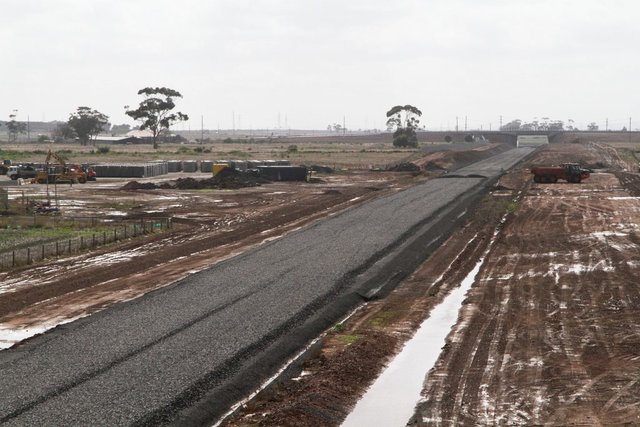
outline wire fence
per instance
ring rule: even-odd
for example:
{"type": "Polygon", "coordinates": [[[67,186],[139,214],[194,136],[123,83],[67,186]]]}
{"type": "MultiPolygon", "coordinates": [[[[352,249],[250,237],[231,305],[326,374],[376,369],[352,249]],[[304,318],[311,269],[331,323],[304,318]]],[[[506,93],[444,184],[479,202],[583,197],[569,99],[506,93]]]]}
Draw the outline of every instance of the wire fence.
{"type": "MultiPolygon", "coordinates": [[[[172,227],[171,218],[145,218],[132,221],[122,221],[117,223],[97,217],[84,217],[82,218],[67,218],[61,219],[56,223],[58,227],[62,223],[85,223],[93,227],[103,226],[109,221],[108,228],[101,231],[91,232],[84,232],[80,236],[30,245],[28,246],[0,252],[0,271],[15,267],[29,265],[50,258],[79,253],[112,243],[148,234],[164,231],[172,227]]],[[[54,223],[55,219],[38,216],[33,217],[11,218],[15,227],[19,223],[32,226],[49,226],[47,220],[54,223]]]]}

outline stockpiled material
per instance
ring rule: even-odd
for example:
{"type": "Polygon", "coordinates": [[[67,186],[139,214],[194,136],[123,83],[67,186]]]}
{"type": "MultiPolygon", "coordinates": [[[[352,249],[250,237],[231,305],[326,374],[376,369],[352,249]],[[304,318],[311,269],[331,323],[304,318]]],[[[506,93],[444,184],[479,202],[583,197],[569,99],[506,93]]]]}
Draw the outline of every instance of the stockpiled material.
{"type": "Polygon", "coordinates": [[[182,162],[182,168],[184,172],[197,172],[198,170],[198,161],[194,160],[186,160],[182,162]]]}
{"type": "Polygon", "coordinates": [[[263,161],[253,160],[249,160],[248,159],[247,164],[248,169],[255,169],[259,166],[263,166],[264,164],[264,162],[263,161]]]}
{"type": "Polygon", "coordinates": [[[257,166],[261,177],[273,181],[305,181],[307,177],[307,168],[300,166],[257,166]]]}
{"type": "Polygon", "coordinates": [[[232,160],[228,163],[235,169],[239,171],[246,171],[248,168],[248,162],[243,160],[232,160]]]}
{"type": "Polygon", "coordinates": [[[204,173],[211,173],[213,169],[213,161],[209,160],[204,160],[200,162],[200,171],[204,173]]]}
{"type": "Polygon", "coordinates": [[[183,171],[182,170],[182,161],[178,160],[172,160],[167,162],[168,166],[168,171],[172,173],[179,172],[183,171]]]}
{"type": "Polygon", "coordinates": [[[91,165],[98,177],[133,177],[137,178],[158,176],[168,173],[168,166],[166,162],[159,161],[161,162],[156,162],[133,164],[105,164],[91,165]]]}

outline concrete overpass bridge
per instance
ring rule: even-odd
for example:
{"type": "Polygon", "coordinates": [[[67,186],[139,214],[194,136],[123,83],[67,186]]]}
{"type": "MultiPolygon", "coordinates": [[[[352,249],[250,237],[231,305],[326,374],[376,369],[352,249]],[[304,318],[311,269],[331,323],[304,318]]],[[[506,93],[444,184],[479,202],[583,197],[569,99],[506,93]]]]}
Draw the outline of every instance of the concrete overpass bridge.
{"type": "Polygon", "coordinates": [[[524,130],[504,131],[466,130],[468,131],[425,131],[417,133],[419,141],[434,142],[447,142],[447,137],[451,138],[451,142],[460,143],[465,142],[465,137],[470,135],[476,138],[484,138],[491,142],[506,143],[516,144],[519,136],[546,136],[550,143],[569,142],[576,142],[597,141],[601,142],[622,141],[626,141],[634,143],[640,143],[640,131],[634,131],[630,132],[624,131],[560,131],[556,130],[542,131],[522,131],[524,130]]]}

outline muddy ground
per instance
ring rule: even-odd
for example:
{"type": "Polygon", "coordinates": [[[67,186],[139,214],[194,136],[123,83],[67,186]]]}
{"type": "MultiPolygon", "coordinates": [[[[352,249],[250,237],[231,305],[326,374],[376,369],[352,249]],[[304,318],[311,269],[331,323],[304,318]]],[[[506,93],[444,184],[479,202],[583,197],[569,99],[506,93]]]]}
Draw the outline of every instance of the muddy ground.
{"type": "MultiPolygon", "coordinates": [[[[640,300],[636,278],[640,264],[638,225],[640,221],[640,177],[621,171],[632,168],[614,149],[603,144],[553,144],[537,152],[527,163],[503,176],[490,196],[484,198],[473,219],[385,300],[373,302],[325,335],[321,352],[307,361],[300,376],[267,389],[259,398],[249,403],[223,425],[245,426],[254,425],[339,425],[360,396],[407,339],[411,337],[432,308],[471,271],[485,249],[502,215],[509,213],[473,287],[465,301],[458,320],[424,386],[423,397],[411,425],[574,425],[637,424],[640,416],[638,374],[640,359],[640,300]],[[582,184],[534,184],[527,168],[534,164],[556,164],[567,161],[601,168],[582,184]],[[616,175],[624,177],[622,186],[616,175]]],[[[425,375],[431,365],[415,375],[425,375]]]]}
{"type": "MultiPolygon", "coordinates": [[[[639,416],[635,374],[640,359],[639,296],[634,281],[639,266],[637,226],[640,222],[640,202],[623,188],[614,171],[632,191],[640,192],[640,181],[631,166],[608,145],[587,143],[551,145],[539,151],[527,164],[505,175],[479,206],[474,217],[392,294],[383,300],[370,302],[344,323],[325,334],[319,355],[308,359],[300,376],[270,388],[227,421],[226,425],[338,425],[362,393],[438,302],[468,274],[486,247],[502,215],[511,212],[465,304],[462,315],[427,382],[415,423],[472,424],[591,424],[634,421],[639,416]],[[534,163],[550,164],[574,160],[599,170],[584,184],[534,184],[526,167],[534,163]]],[[[0,294],[0,328],[25,328],[68,321],[167,284],[328,214],[429,178],[424,174],[377,172],[326,176],[319,184],[272,184],[232,191],[121,190],[122,183],[96,185],[91,192],[94,201],[107,197],[129,215],[173,215],[175,227],[170,233],[127,242],[69,259],[64,259],[0,274],[0,282],[12,284],[9,292],[0,294]]],[[[440,163],[442,170],[456,167],[451,158],[431,154],[423,164],[440,163]]],[[[82,213],[92,209],[91,198],[84,203],[68,207],[82,213]]],[[[72,188],[68,199],[87,197],[83,188],[72,188]]],[[[471,153],[464,161],[485,155],[471,153]]]]}
{"type": "MultiPolygon", "coordinates": [[[[273,183],[230,191],[220,190],[127,190],[122,188],[125,182],[101,180],[99,184],[59,188],[58,193],[62,200],[63,214],[83,215],[100,213],[112,217],[172,216],[173,229],[166,233],[128,241],[77,256],[55,260],[28,267],[0,273],[3,291],[0,295],[0,329],[23,329],[47,327],[89,314],[117,302],[134,298],[151,290],[168,284],[270,239],[276,238],[321,217],[410,185],[416,178],[410,174],[386,173],[363,174],[352,173],[322,177],[317,183],[273,183]],[[103,206],[104,198],[110,201],[110,207],[103,206]]],[[[43,191],[36,186],[25,186],[25,191],[43,191]]]]}

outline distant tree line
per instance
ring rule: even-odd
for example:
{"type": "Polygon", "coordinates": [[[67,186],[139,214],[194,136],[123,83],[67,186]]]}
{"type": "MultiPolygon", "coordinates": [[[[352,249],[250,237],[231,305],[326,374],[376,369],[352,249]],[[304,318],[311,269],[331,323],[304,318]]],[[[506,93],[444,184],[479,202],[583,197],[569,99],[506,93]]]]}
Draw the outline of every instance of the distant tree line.
{"type": "MultiPolygon", "coordinates": [[[[125,113],[132,118],[140,123],[138,129],[143,130],[148,129],[151,133],[154,148],[158,148],[158,138],[166,132],[175,123],[188,120],[188,116],[181,112],[174,112],[176,98],[183,97],[178,91],[164,87],[146,87],[137,92],[144,97],[136,109],[129,109],[129,106],[125,106],[125,113]]],[[[114,135],[126,133],[132,128],[126,124],[112,126],[107,115],[97,110],[87,106],[79,106],[75,112],[71,113],[67,121],[58,124],[52,133],[55,142],[60,142],[77,138],[82,145],[88,145],[100,133],[109,131],[114,135]]],[[[16,120],[18,110],[14,110],[6,124],[10,142],[16,142],[19,134],[26,133],[27,124],[16,120]]]]}
{"type": "MultiPolygon", "coordinates": [[[[530,122],[524,122],[518,118],[507,123],[500,128],[501,131],[579,131],[580,129],[576,126],[573,119],[568,119],[565,124],[565,121],[552,119],[544,117],[539,120],[535,119],[530,122]]],[[[587,126],[587,131],[598,131],[600,126],[595,122],[590,122],[587,126]]],[[[627,131],[626,127],[622,127],[622,131],[627,131]]]]}

